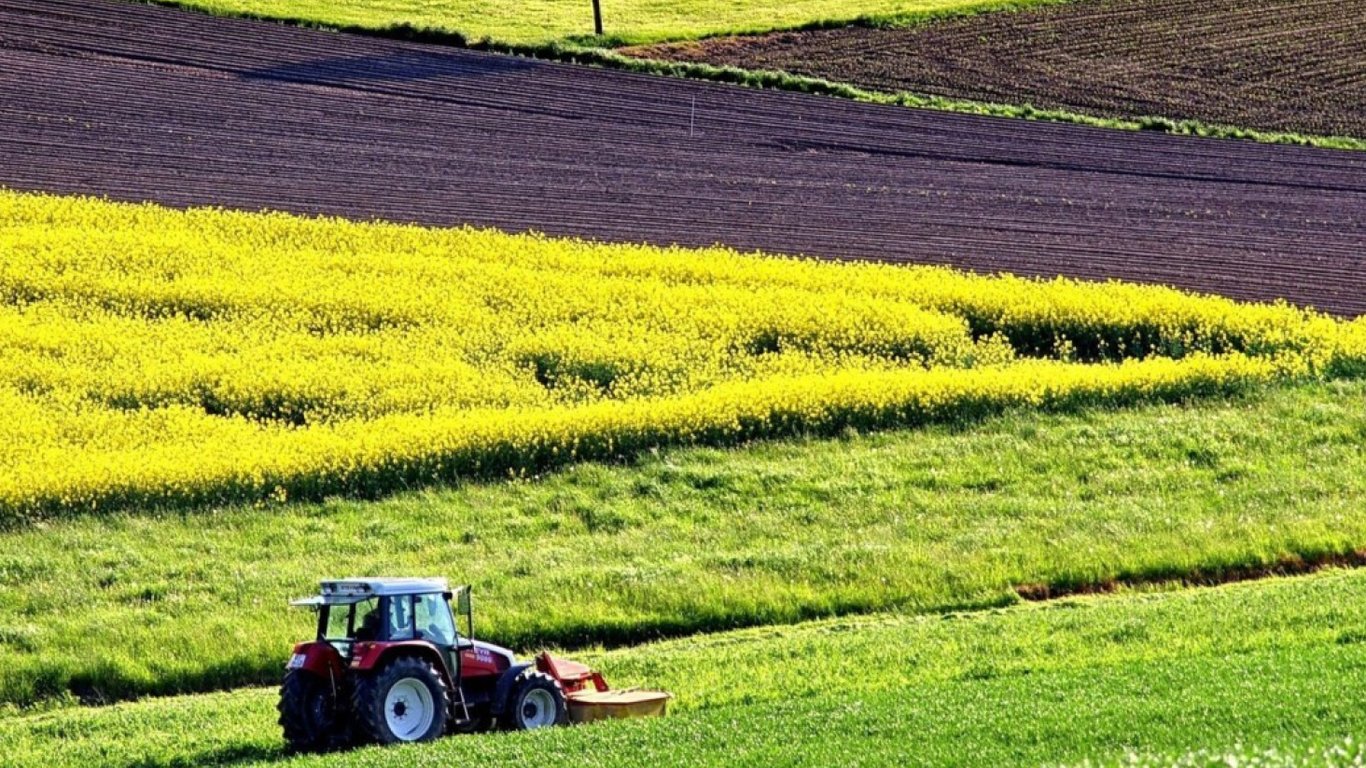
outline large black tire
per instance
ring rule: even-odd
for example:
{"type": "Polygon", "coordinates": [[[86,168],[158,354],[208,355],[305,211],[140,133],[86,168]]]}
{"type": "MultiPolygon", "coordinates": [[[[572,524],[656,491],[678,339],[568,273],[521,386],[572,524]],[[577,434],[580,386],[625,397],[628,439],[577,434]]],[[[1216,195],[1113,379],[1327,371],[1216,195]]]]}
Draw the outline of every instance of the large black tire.
{"type": "Polygon", "coordinates": [[[282,726],[284,738],[289,749],[298,752],[320,752],[341,748],[349,742],[349,729],[330,681],[304,670],[290,670],[286,675],[280,691],[280,699],[277,706],[280,714],[278,722],[282,726]]]}
{"type": "Polygon", "coordinates": [[[352,709],[358,729],[370,739],[381,744],[430,741],[444,734],[450,709],[450,694],[443,675],[428,661],[414,656],[404,656],[396,659],[374,673],[358,677],[352,689],[352,709]],[[429,710],[430,722],[424,727],[423,721],[429,710]]]}
{"type": "Polygon", "coordinates": [[[566,725],[568,721],[568,709],[565,695],[558,681],[543,673],[528,668],[513,684],[503,715],[499,719],[500,726],[507,730],[528,730],[547,726],[566,725]]]}

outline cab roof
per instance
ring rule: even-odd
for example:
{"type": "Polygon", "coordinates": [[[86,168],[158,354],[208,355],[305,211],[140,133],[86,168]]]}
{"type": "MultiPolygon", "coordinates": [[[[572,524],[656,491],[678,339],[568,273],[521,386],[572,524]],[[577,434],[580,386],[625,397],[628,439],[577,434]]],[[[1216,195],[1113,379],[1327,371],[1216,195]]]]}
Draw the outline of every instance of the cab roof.
{"type": "Polygon", "coordinates": [[[292,601],[291,605],[302,606],[335,605],[347,605],[379,596],[438,593],[449,591],[448,582],[443,578],[408,578],[353,577],[343,579],[322,581],[319,595],[292,601]]]}

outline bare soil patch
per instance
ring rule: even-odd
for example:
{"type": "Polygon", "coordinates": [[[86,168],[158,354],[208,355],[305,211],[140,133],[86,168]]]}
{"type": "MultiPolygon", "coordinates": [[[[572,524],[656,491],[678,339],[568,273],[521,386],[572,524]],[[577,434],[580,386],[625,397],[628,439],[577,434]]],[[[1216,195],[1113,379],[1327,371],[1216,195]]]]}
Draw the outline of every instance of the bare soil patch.
{"type": "Polygon", "coordinates": [[[114,199],[279,210],[448,225],[469,224],[615,241],[711,245],[832,258],[947,264],[978,271],[1152,282],[1249,299],[1283,298],[1351,316],[1366,312],[1366,153],[1191,138],[962,115],[643,75],[204,15],[113,0],[0,0],[0,184],[15,189],[104,195],[114,199]]]}
{"type": "Polygon", "coordinates": [[[1064,109],[1106,117],[1158,116],[1277,131],[1357,137],[1366,136],[1366,0],[1083,0],[1017,12],[993,13],[899,29],[850,28],[734,38],[718,38],[695,43],[626,49],[630,55],[782,71],[854,84],[879,91],[904,91],[963,99],[1064,109]]]}

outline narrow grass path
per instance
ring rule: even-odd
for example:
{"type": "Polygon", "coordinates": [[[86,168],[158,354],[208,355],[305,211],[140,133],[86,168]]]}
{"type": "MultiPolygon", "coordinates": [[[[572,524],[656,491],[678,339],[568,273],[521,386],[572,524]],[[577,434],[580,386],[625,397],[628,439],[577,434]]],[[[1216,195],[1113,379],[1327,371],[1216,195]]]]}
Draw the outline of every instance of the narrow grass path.
{"type": "Polygon", "coordinates": [[[782,3],[759,0],[600,0],[605,35],[594,35],[593,3],[588,0],[482,0],[476,3],[446,0],[413,3],[400,0],[172,0],[168,3],[220,14],[243,15],[344,27],[379,29],[400,27],[459,35],[466,40],[528,45],[567,41],[585,45],[604,46],[695,39],[709,36],[759,33],[777,30],[841,26],[855,22],[893,25],[907,24],[934,18],[1029,7],[1068,0],[794,0],[782,3]]]}
{"type": "Polygon", "coordinates": [[[977,424],[818,440],[773,441],[732,450],[669,450],[628,465],[587,464],[536,480],[489,483],[404,495],[380,502],[350,501],[71,520],[0,535],[0,702],[30,703],[68,696],[103,702],[142,694],[198,691],[274,680],[289,643],[311,632],[308,617],[284,606],[328,576],[420,574],[443,575],[475,585],[480,635],[527,652],[540,645],[627,644],[659,637],[882,611],[928,612],[1013,604],[1018,584],[1073,586],[1130,578],[1151,580],[1275,563],[1287,556],[1350,552],[1366,547],[1366,477],[1360,472],[1366,443],[1366,383],[1339,383],[1274,389],[1241,399],[1063,415],[1016,413],[977,424]]]}
{"type": "Polygon", "coordinates": [[[1182,592],[1086,598],[940,617],[881,615],[687,638],[581,656],[602,667],[616,684],[660,686],[677,694],[673,713],[663,720],[619,722],[545,732],[450,738],[433,745],[291,759],[284,755],[274,721],[274,690],[256,689],[92,708],[77,708],[0,720],[0,751],[15,768],[100,764],[111,766],[252,765],[346,766],[479,764],[704,765],[1021,765],[1129,762],[1128,754],[1178,756],[1198,751],[1260,754],[1272,749],[1291,759],[1262,765],[1298,765],[1298,755],[1320,756],[1366,728],[1366,571],[1339,571],[1292,579],[1279,579],[1182,592]]]}

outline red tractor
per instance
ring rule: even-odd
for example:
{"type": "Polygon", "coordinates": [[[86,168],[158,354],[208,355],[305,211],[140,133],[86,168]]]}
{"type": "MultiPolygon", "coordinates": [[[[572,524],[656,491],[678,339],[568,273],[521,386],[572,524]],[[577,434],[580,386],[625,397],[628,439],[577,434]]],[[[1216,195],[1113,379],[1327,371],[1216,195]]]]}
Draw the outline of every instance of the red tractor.
{"type": "Polygon", "coordinates": [[[448,732],[474,732],[498,728],[520,730],[612,717],[663,714],[669,695],[659,691],[610,691],[600,672],[542,653],[533,662],[518,662],[510,650],[473,639],[472,608],[468,586],[451,591],[444,579],[357,579],[322,582],[320,595],[292,602],[318,611],[316,639],[296,645],[286,671],[278,707],[285,740],[296,751],[322,751],[368,741],[384,744],[432,740],[448,732]],[[451,607],[453,598],[466,623],[465,634],[459,633],[451,607]]]}

